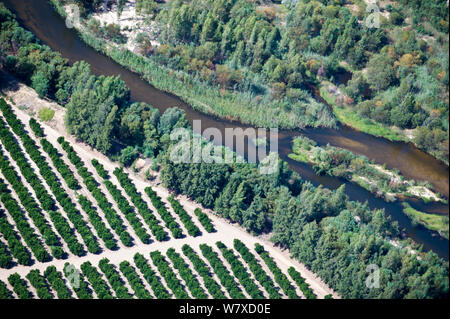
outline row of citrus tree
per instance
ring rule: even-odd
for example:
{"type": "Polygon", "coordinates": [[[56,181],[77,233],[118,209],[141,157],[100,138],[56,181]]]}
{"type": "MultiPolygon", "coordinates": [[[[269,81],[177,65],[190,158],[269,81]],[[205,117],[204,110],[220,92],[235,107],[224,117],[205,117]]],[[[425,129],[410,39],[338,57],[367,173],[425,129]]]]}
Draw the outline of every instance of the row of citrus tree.
{"type": "MultiPolygon", "coordinates": [[[[95,179],[85,166],[84,163],[73,148],[62,136],[57,139],[58,142],[66,153],[69,160],[75,167],[78,173],[82,179],[84,184],[96,201],[98,206],[104,214],[105,217],[108,223],[118,236],[123,245],[130,248],[133,244],[132,238],[128,232],[119,214],[114,209],[104,193],[100,190],[99,185],[95,179]]],[[[134,219],[129,219],[130,223],[135,230],[138,236],[146,243],[149,241],[149,236],[142,227],[142,224],[136,223],[134,219]]]]}
{"type": "MultiPolygon", "coordinates": [[[[81,236],[89,252],[96,254],[101,251],[100,246],[97,239],[87,224],[80,212],[70,198],[67,192],[60,183],[58,178],[45,158],[40,152],[39,148],[24,128],[23,124],[16,116],[10,107],[2,110],[5,118],[13,131],[19,138],[23,147],[28,155],[38,168],[40,174],[50,189],[60,206],[62,207],[68,218],[74,226],[76,230],[81,236]]],[[[11,147],[17,155],[26,161],[17,139],[15,139],[10,131],[10,135],[7,137],[10,141],[11,147]]],[[[48,207],[55,212],[58,208],[49,193],[45,191],[50,201],[54,202],[48,207]]]]}
{"type": "MultiPolygon", "coordinates": [[[[10,132],[3,120],[0,120],[0,139],[3,145],[9,153],[9,157],[13,159],[21,172],[23,177],[35,192],[35,196],[30,194],[22,179],[17,172],[8,158],[5,157],[5,153],[0,148],[0,170],[18,197],[27,214],[27,217],[24,211],[15,209],[9,212],[13,218],[19,230],[25,241],[32,251],[38,249],[38,255],[43,257],[37,260],[43,261],[47,259],[42,252],[42,244],[33,243],[38,237],[27,221],[29,217],[41,234],[43,239],[48,246],[52,248],[52,255],[60,260],[65,254],[61,246],[60,240],[51,228],[42,212],[41,208],[35,199],[36,196],[43,207],[50,208],[54,207],[52,198],[47,193],[40,180],[27,161],[24,155],[12,137],[10,132]]],[[[9,106],[2,100],[0,100],[0,108],[3,112],[8,111],[9,106]]],[[[70,246],[75,252],[78,247],[74,246],[70,246]]],[[[70,242],[71,238],[68,237],[64,239],[70,242]]],[[[1,193],[6,195],[6,192],[1,193]]]]}
{"type": "MultiPolygon", "coordinates": [[[[203,280],[202,286],[186,260],[173,248],[169,248],[166,253],[169,260],[159,251],[150,252],[150,258],[164,279],[165,286],[161,281],[157,274],[144,256],[138,253],[134,254],[134,265],[127,261],[122,261],[117,268],[106,258],[101,259],[97,267],[88,262],[83,263],[75,286],[70,279],[74,273],[75,268],[66,263],[63,272],[68,282],[78,297],[86,299],[93,298],[92,290],[99,299],[130,299],[134,297],[141,299],[147,299],[155,297],[159,299],[171,298],[171,294],[166,288],[165,284],[176,298],[191,298],[204,299],[208,298],[203,286],[213,298],[221,299],[226,298],[221,287],[214,278],[215,273],[232,298],[246,298],[234,278],[237,278],[250,297],[259,299],[264,297],[243,263],[232,249],[228,249],[222,242],[216,242],[217,246],[232,270],[233,275],[231,275],[219,256],[211,247],[205,244],[200,245],[200,249],[208,264],[186,243],[182,248],[182,252],[188,259],[197,273],[203,280]],[[147,289],[144,280],[148,283],[153,294],[147,289]],[[210,264],[214,274],[210,273],[210,264]]],[[[53,266],[49,266],[42,276],[38,270],[32,270],[25,276],[36,291],[37,297],[44,299],[54,298],[54,291],[59,298],[69,299],[74,297],[73,293],[67,286],[63,275],[53,266]]],[[[270,298],[273,293],[272,288],[277,294],[275,298],[282,297],[271,283],[271,290],[263,283],[271,281],[255,257],[241,240],[235,239],[234,246],[246,262],[254,276],[269,293],[270,298]]],[[[287,277],[283,274],[267,251],[261,245],[255,244],[255,250],[262,258],[274,275],[277,282],[289,298],[298,298],[287,277]]],[[[18,298],[33,298],[33,294],[27,289],[27,282],[16,273],[7,278],[18,298]]],[[[0,281],[0,298],[8,298],[13,297],[6,285],[0,281]]],[[[288,271],[292,278],[298,283],[304,283],[300,274],[292,266],[288,271]]],[[[316,298],[312,291],[308,294],[304,293],[307,298],[316,298]]],[[[304,291],[305,287],[299,287],[304,291]]]]}
{"type": "Polygon", "coordinates": [[[129,177],[122,168],[117,168],[112,172],[117,178],[120,184],[127,194],[139,213],[147,224],[155,237],[157,241],[162,241],[166,239],[167,235],[163,228],[159,223],[159,222],[153,214],[146,203],[142,198],[141,194],[137,190],[135,186],[129,177]]]}

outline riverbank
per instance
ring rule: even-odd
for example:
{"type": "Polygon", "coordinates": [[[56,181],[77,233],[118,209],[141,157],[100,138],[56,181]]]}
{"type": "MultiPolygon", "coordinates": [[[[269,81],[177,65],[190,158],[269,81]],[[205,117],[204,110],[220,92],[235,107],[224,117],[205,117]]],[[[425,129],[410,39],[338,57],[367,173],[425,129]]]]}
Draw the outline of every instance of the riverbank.
{"type": "MultiPolygon", "coordinates": [[[[392,126],[387,126],[369,119],[360,117],[355,110],[345,103],[345,97],[335,85],[327,81],[322,81],[319,86],[320,95],[330,106],[339,122],[352,128],[371,135],[387,139],[396,142],[413,143],[417,148],[421,148],[415,142],[415,131],[413,130],[402,129],[392,126]],[[342,103],[337,103],[337,99],[341,99],[342,103]]],[[[440,160],[448,166],[450,159],[422,150],[440,160]]]]}
{"type": "Polygon", "coordinates": [[[318,173],[326,173],[333,176],[339,177],[343,177],[350,181],[354,182],[375,194],[376,196],[385,198],[388,201],[394,201],[399,197],[415,197],[426,201],[446,202],[444,198],[439,194],[433,191],[431,185],[424,181],[406,180],[402,175],[395,171],[387,169],[381,165],[371,163],[368,157],[357,155],[347,150],[330,146],[329,145],[320,147],[312,140],[302,136],[298,136],[294,140],[292,152],[289,157],[298,161],[313,164],[318,173]]]}
{"type": "MultiPolygon", "coordinates": [[[[440,194],[433,191],[429,183],[412,180],[407,180],[400,174],[397,171],[389,170],[381,165],[373,164],[364,156],[357,155],[347,150],[329,146],[318,146],[314,141],[302,136],[295,138],[292,149],[292,153],[287,156],[296,161],[311,164],[316,173],[328,175],[343,178],[362,187],[378,197],[382,197],[386,201],[406,200],[404,198],[418,198],[426,202],[432,201],[448,203],[440,194]]],[[[419,224],[431,230],[436,231],[443,237],[448,239],[448,216],[444,216],[437,214],[419,212],[403,202],[404,208],[403,213],[409,217],[415,225],[419,224]]]]}
{"type": "Polygon", "coordinates": [[[441,236],[448,239],[449,237],[449,217],[421,212],[413,208],[407,203],[403,203],[404,207],[404,213],[413,220],[413,223],[422,224],[427,228],[431,230],[437,231],[441,236]]]}
{"type": "MultiPolygon", "coordinates": [[[[99,52],[109,57],[121,65],[138,74],[146,81],[157,89],[174,94],[198,111],[231,121],[235,121],[257,127],[275,127],[289,129],[295,129],[309,127],[336,127],[336,121],[325,105],[310,97],[304,97],[294,102],[285,98],[273,99],[271,93],[257,94],[250,92],[241,92],[207,84],[200,79],[182,71],[172,69],[157,62],[153,55],[144,56],[135,50],[131,51],[134,45],[129,43],[119,44],[105,38],[96,33],[91,32],[87,26],[89,20],[81,18],[79,23],[73,25],[84,42],[99,52]]],[[[50,0],[55,9],[62,17],[67,18],[70,7],[63,5],[59,0],[50,0]]],[[[104,17],[100,23],[106,24],[111,20],[105,15],[97,15],[92,19],[104,17]]],[[[270,92],[271,88],[265,87],[264,91],[270,92]]]]}

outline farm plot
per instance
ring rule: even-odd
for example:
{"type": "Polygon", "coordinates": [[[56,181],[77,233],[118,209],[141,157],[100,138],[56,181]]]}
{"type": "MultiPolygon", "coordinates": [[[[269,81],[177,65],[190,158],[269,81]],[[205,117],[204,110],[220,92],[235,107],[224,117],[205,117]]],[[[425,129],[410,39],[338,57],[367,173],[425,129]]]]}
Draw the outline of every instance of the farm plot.
{"type": "MultiPolygon", "coordinates": [[[[261,298],[262,294],[251,278],[245,279],[245,265],[239,261],[237,264],[232,263],[226,255],[234,256],[237,252],[232,249],[227,249],[223,243],[218,243],[219,250],[215,251],[212,247],[204,243],[196,247],[185,244],[180,248],[171,247],[164,251],[156,250],[149,251],[146,256],[140,253],[127,254],[128,259],[122,260],[113,255],[111,259],[104,257],[99,260],[81,260],[77,266],[67,262],[49,266],[41,271],[41,267],[13,272],[6,277],[7,281],[0,280],[0,297],[7,298],[71,299],[76,298],[89,299],[93,298],[106,299],[128,299],[137,298],[142,299],[193,298],[198,299],[217,298],[221,299],[226,298],[224,291],[228,291],[230,297],[237,298],[244,298],[248,297],[261,298]],[[195,265],[191,268],[187,266],[191,262],[195,265]]],[[[263,275],[269,278],[268,274],[263,275]]]]}
{"type": "Polygon", "coordinates": [[[176,197],[165,189],[142,179],[83,144],[78,143],[64,132],[57,132],[0,99],[0,298],[118,299],[217,298],[322,298],[332,292],[282,252],[270,244],[219,218],[210,211],[181,196],[176,197]]]}

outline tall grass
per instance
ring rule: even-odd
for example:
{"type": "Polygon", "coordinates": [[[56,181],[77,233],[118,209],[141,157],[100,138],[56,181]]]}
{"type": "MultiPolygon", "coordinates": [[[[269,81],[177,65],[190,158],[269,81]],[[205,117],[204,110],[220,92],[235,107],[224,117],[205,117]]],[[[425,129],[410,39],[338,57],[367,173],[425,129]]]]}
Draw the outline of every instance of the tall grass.
{"type": "Polygon", "coordinates": [[[335,121],[324,105],[311,99],[307,102],[301,101],[292,104],[286,100],[272,100],[269,95],[255,96],[249,92],[244,93],[235,91],[223,90],[216,86],[209,85],[181,71],[175,71],[157,63],[150,58],[146,58],[126,50],[103,44],[98,40],[87,34],[81,36],[87,43],[108,56],[123,66],[141,75],[143,79],[158,89],[175,94],[196,110],[209,114],[215,115],[221,118],[237,120],[243,123],[261,127],[302,128],[308,126],[314,127],[323,126],[331,127],[335,125],[335,121]]]}
{"type": "MultiPolygon", "coordinates": [[[[305,101],[297,101],[293,102],[286,99],[272,99],[270,94],[256,96],[251,92],[242,92],[221,89],[217,86],[210,85],[182,71],[176,71],[156,62],[152,56],[146,57],[136,54],[124,48],[111,44],[105,40],[92,34],[83,27],[78,30],[81,38],[90,46],[109,57],[121,65],[141,75],[141,77],[156,88],[176,95],[196,110],[222,118],[237,121],[259,127],[299,128],[324,126],[333,128],[337,123],[325,105],[317,102],[311,98],[305,101]]],[[[51,0],[60,15],[65,16],[64,9],[58,0],[51,0]]]]}
{"type": "Polygon", "coordinates": [[[403,212],[409,217],[413,220],[413,223],[420,224],[431,230],[437,231],[442,236],[448,239],[449,237],[449,217],[435,214],[430,214],[419,211],[413,208],[407,203],[402,203],[404,207],[403,212]]]}

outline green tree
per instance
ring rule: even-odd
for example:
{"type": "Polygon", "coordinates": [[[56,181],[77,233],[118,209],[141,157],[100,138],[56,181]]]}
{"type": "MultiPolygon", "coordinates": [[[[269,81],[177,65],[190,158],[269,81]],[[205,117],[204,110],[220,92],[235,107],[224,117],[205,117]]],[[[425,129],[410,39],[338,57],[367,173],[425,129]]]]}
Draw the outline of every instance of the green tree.
{"type": "Polygon", "coordinates": [[[31,85],[33,89],[37,92],[40,98],[42,98],[48,94],[49,86],[49,81],[46,77],[44,73],[45,72],[39,71],[32,76],[31,81],[31,85]]]}
{"type": "Polygon", "coordinates": [[[410,127],[410,123],[413,116],[413,114],[409,112],[410,111],[401,105],[399,105],[395,107],[390,111],[390,120],[392,124],[401,128],[405,128],[410,127]]]}
{"type": "Polygon", "coordinates": [[[159,123],[158,128],[158,132],[162,135],[171,133],[173,129],[177,128],[186,127],[189,125],[184,111],[176,107],[174,107],[166,110],[161,117],[159,123]]]}
{"type": "Polygon", "coordinates": [[[355,100],[359,101],[363,98],[362,96],[365,91],[367,84],[366,80],[361,72],[357,72],[359,73],[353,73],[352,78],[352,79],[348,81],[346,88],[346,92],[349,96],[355,100]]]}
{"type": "Polygon", "coordinates": [[[235,193],[230,202],[229,216],[231,220],[237,222],[241,224],[243,220],[242,217],[246,210],[248,209],[250,200],[251,200],[250,188],[247,182],[243,181],[238,187],[235,193]]]}
{"type": "Polygon", "coordinates": [[[266,214],[267,209],[266,209],[263,198],[258,194],[253,199],[248,209],[244,212],[242,217],[243,221],[242,225],[249,231],[252,231],[258,234],[264,230],[267,225],[266,214]]]}
{"type": "Polygon", "coordinates": [[[114,137],[114,130],[117,124],[117,115],[118,109],[117,105],[114,105],[106,118],[104,125],[101,130],[101,134],[96,143],[96,147],[102,152],[104,153],[108,152],[112,145],[112,141],[114,137]]]}
{"type": "Polygon", "coordinates": [[[295,200],[290,193],[287,187],[280,187],[279,189],[277,198],[275,202],[276,207],[275,212],[273,223],[273,235],[271,239],[273,241],[280,244],[285,247],[289,247],[292,238],[292,233],[291,229],[296,212],[296,205],[295,200]]]}
{"type": "Polygon", "coordinates": [[[367,64],[367,80],[372,90],[380,91],[385,89],[389,87],[395,80],[395,71],[394,71],[392,58],[387,55],[383,54],[376,54],[371,58],[367,64]]]}

